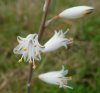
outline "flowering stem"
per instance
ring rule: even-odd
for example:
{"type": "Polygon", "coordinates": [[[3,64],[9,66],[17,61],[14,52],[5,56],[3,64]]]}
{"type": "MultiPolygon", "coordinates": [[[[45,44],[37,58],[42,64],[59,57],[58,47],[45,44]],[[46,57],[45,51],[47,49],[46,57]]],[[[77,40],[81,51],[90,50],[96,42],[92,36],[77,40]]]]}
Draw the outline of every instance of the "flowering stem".
{"type": "MultiPolygon", "coordinates": [[[[42,21],[41,22],[38,34],[38,36],[39,42],[41,38],[45,29],[45,25],[47,16],[48,14],[48,10],[50,3],[51,0],[47,0],[47,3],[45,8],[46,8],[44,12],[43,13],[42,21]]],[[[28,78],[27,85],[27,89],[26,93],[30,93],[31,81],[32,77],[33,65],[34,64],[30,64],[29,77],[28,78]]]]}
{"type": "Polygon", "coordinates": [[[33,64],[34,63],[30,64],[29,76],[27,82],[27,89],[26,93],[30,93],[31,80],[32,76],[33,66],[33,64]]]}
{"type": "Polygon", "coordinates": [[[50,3],[51,0],[47,0],[47,3],[45,8],[46,8],[43,14],[42,20],[41,23],[38,34],[39,38],[39,40],[40,40],[42,36],[45,29],[45,25],[47,16],[48,14],[48,10],[50,3]]]}

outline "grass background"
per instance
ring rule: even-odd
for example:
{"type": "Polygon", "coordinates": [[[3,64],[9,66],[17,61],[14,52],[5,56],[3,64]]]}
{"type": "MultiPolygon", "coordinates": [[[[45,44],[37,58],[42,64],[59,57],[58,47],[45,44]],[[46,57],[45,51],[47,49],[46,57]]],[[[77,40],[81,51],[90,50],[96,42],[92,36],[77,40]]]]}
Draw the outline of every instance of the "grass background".
{"type": "MultiPolygon", "coordinates": [[[[100,92],[100,30],[99,32],[100,24],[100,0],[52,0],[49,10],[49,12],[48,19],[52,17],[60,12],[66,8],[79,5],[85,5],[94,6],[95,8],[94,12],[90,15],[84,18],[78,20],[74,20],[71,24],[66,20],[57,20],[51,24],[46,29],[42,39],[41,42],[43,45],[53,34],[55,29],[57,30],[61,29],[65,30],[70,27],[70,30],[67,36],[68,37],[74,37],[74,42],[70,47],[69,49],[62,48],[54,52],[42,55],[42,60],[41,62],[37,62],[37,67],[34,71],[33,73],[32,82],[31,93],[95,93],[93,92],[98,93],[100,92]],[[50,85],[47,84],[41,81],[37,78],[38,74],[54,70],[60,70],[63,63],[66,69],[69,69],[69,73],[68,76],[73,76],[73,80],[68,84],[74,88],[73,90],[67,89],[59,89],[58,86],[50,85]]],[[[20,64],[16,62],[19,60],[20,56],[14,55],[13,53],[13,49],[17,44],[17,42],[16,37],[19,35],[23,37],[24,37],[31,33],[37,33],[39,28],[40,22],[42,15],[42,9],[44,0],[0,0],[0,93],[25,93],[26,91],[26,85],[29,68],[29,67],[28,63],[22,63],[20,64]]]]}

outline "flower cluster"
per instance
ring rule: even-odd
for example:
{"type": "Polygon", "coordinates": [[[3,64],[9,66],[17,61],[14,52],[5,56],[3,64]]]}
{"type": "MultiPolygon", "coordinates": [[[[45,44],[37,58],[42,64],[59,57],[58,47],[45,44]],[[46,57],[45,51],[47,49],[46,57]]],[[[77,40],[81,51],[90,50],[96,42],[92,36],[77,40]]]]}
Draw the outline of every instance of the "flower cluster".
{"type": "MultiPolygon", "coordinates": [[[[19,44],[15,47],[13,51],[15,54],[19,54],[22,55],[20,60],[18,61],[19,63],[23,61],[29,62],[30,64],[34,64],[33,65],[34,70],[36,66],[35,65],[35,60],[38,61],[42,60],[41,59],[41,53],[46,53],[54,51],[64,46],[66,49],[69,43],[70,45],[73,41],[72,37],[71,39],[70,37],[69,39],[64,36],[67,34],[67,33],[69,29],[68,30],[64,32],[62,30],[56,31],[55,29],[54,35],[43,45],[40,44],[38,40],[38,34],[30,34],[25,38],[18,36],[17,39],[19,44]]],[[[43,28],[45,25],[45,27],[54,20],[58,18],[63,18],[68,20],[71,19],[71,20],[81,18],[89,14],[91,14],[94,8],[89,6],[77,6],[70,8],[66,9],[46,22],[45,21],[43,28]]],[[[39,75],[39,79],[40,79],[45,82],[50,84],[59,85],[59,88],[66,87],[72,89],[74,89],[66,84],[68,83],[68,80],[71,80],[71,77],[66,77],[67,73],[68,75],[68,70],[64,70],[64,66],[62,66],[62,70],[58,71],[46,72],[48,73],[41,74],[39,75]]],[[[43,5],[43,10],[44,14],[46,12],[47,14],[47,10],[45,10],[49,7],[47,7],[48,3],[48,0],[45,0],[44,7],[43,5]]]]}
{"type": "Polygon", "coordinates": [[[50,52],[56,50],[61,47],[63,46],[67,47],[68,44],[72,43],[72,39],[69,39],[65,38],[65,34],[69,31],[68,30],[65,32],[64,33],[61,29],[60,31],[57,32],[56,30],[55,32],[51,39],[46,42],[47,43],[43,45],[45,46],[40,45],[38,39],[38,35],[36,34],[30,34],[25,38],[23,38],[19,36],[17,38],[19,44],[15,47],[13,51],[14,51],[15,54],[21,54],[22,56],[20,60],[18,61],[19,63],[22,62],[23,58],[25,60],[23,61],[28,61],[29,63],[33,63],[33,68],[35,68],[35,65],[34,60],[40,61],[41,59],[41,55],[40,55],[42,51],[43,53],[50,52]]]}
{"type": "MultiPolygon", "coordinates": [[[[46,22],[45,26],[46,26],[52,22],[54,20],[59,18],[63,18],[68,20],[72,19],[70,20],[81,18],[87,15],[92,13],[94,8],[89,6],[77,6],[70,8],[66,9],[57,15],[52,18],[46,22]]],[[[68,70],[64,70],[64,66],[61,71],[55,71],[49,72],[39,75],[39,79],[40,79],[45,82],[49,84],[52,84],[59,85],[60,89],[62,87],[66,87],[72,89],[73,89],[73,88],[67,85],[67,81],[71,79],[71,77],[65,77],[66,74],[67,76],[68,70]]],[[[46,43],[44,44],[45,48],[44,48],[43,52],[50,52],[56,50],[61,47],[63,47],[61,46],[67,47],[67,45],[73,42],[73,41],[74,40],[65,38],[65,34],[69,31],[67,31],[63,33],[61,29],[59,32],[55,31],[55,33],[51,39],[46,43]]],[[[45,0],[45,5],[44,3],[43,11],[45,11],[46,7],[45,7],[47,3],[47,0],[45,0]]]]}

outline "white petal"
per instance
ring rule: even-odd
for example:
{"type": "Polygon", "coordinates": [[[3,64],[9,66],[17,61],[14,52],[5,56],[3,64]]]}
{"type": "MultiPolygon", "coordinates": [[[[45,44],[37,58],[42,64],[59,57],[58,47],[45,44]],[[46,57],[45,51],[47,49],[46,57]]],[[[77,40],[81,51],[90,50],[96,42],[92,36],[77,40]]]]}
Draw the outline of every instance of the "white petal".
{"type": "Polygon", "coordinates": [[[61,74],[64,76],[68,74],[68,70],[64,70],[64,66],[62,64],[61,74]]]}
{"type": "Polygon", "coordinates": [[[62,86],[67,88],[74,89],[72,87],[65,85],[62,86]]]}
{"type": "Polygon", "coordinates": [[[75,7],[69,8],[65,10],[59,14],[59,17],[63,18],[72,19],[80,18],[84,16],[87,10],[89,13],[89,9],[91,13],[94,8],[93,7],[85,6],[77,6],[75,7]]]}
{"type": "Polygon", "coordinates": [[[55,73],[47,73],[39,75],[39,79],[49,84],[59,85],[58,81],[59,83],[59,79],[57,79],[56,74],[57,73],[53,74],[55,73]]]}
{"type": "Polygon", "coordinates": [[[63,46],[67,47],[67,43],[68,45],[70,40],[66,38],[65,39],[65,35],[68,31],[64,33],[63,33],[61,29],[59,32],[55,31],[55,32],[51,39],[49,40],[48,41],[48,42],[44,44],[45,48],[44,48],[43,52],[50,52],[56,50],[61,47],[63,46]]]}
{"type": "Polygon", "coordinates": [[[19,43],[25,39],[26,38],[23,38],[19,36],[17,36],[17,40],[19,43]]]}

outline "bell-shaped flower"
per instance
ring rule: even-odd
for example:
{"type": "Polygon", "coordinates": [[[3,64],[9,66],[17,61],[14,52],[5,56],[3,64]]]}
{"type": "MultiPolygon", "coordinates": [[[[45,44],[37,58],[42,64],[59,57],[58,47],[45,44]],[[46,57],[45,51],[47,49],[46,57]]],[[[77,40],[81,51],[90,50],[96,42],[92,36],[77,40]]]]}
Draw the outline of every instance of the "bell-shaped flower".
{"type": "Polygon", "coordinates": [[[83,17],[91,13],[92,13],[94,8],[89,6],[77,6],[75,7],[69,8],[61,12],[58,16],[58,17],[62,18],[71,19],[75,19],[83,17]]]}
{"type": "Polygon", "coordinates": [[[70,77],[66,77],[67,73],[68,75],[68,70],[64,70],[64,68],[62,65],[62,70],[58,71],[46,72],[48,73],[41,74],[38,76],[40,80],[44,81],[46,83],[50,84],[59,85],[59,88],[66,87],[72,89],[73,89],[73,88],[67,85],[69,79],[70,81],[72,79],[71,75],[70,77]]]}
{"type": "Polygon", "coordinates": [[[63,33],[61,29],[58,33],[56,30],[53,36],[52,36],[50,40],[49,40],[44,44],[45,48],[44,48],[43,52],[50,52],[58,49],[59,48],[63,46],[67,47],[68,44],[72,43],[72,39],[69,39],[65,38],[65,34],[69,31],[67,29],[67,31],[63,33]]]}
{"type": "Polygon", "coordinates": [[[29,35],[25,38],[23,38],[19,36],[18,35],[17,39],[19,43],[14,49],[13,52],[16,54],[21,54],[22,56],[20,60],[19,59],[19,63],[20,61],[21,63],[24,58],[24,61],[28,61],[29,63],[33,63],[34,67],[35,65],[34,64],[34,60],[40,60],[41,58],[40,54],[41,52],[44,48],[44,46],[40,45],[38,41],[38,35],[36,34],[31,34],[29,35]]]}

